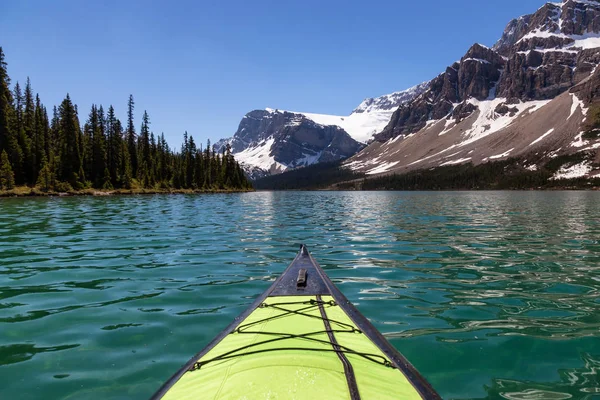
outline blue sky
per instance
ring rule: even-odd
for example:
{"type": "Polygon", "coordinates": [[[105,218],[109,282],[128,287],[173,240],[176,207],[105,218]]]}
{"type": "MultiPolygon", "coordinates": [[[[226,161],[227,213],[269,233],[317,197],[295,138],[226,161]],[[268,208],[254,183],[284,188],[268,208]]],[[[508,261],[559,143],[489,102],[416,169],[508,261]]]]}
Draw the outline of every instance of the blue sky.
{"type": "Polygon", "coordinates": [[[79,107],[81,120],[85,120],[92,103],[115,106],[118,116],[124,121],[128,94],[133,93],[136,103],[136,128],[144,109],[149,112],[154,133],[164,132],[169,143],[179,146],[184,129],[201,142],[232,136],[245,112],[266,107],[298,111],[346,115],[366,97],[372,97],[404,89],[434,77],[460,58],[475,41],[490,46],[499,38],[510,19],[533,12],[545,2],[540,0],[483,1],[479,0],[430,1],[378,0],[367,1],[341,0],[209,0],[82,1],[0,0],[0,44],[4,49],[12,82],[31,79],[33,88],[48,108],[60,102],[68,91],[79,107]]]}

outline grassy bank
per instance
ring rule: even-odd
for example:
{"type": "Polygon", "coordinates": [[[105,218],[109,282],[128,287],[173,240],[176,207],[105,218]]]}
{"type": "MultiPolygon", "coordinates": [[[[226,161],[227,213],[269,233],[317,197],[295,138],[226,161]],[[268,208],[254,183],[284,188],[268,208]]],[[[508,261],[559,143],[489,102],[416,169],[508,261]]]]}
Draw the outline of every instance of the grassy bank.
{"type": "Polygon", "coordinates": [[[39,188],[33,188],[26,186],[21,186],[8,190],[0,190],[0,197],[52,197],[75,196],[104,196],[127,195],[162,194],[191,194],[224,193],[233,193],[250,192],[254,189],[215,189],[205,190],[183,189],[153,189],[143,188],[127,189],[105,190],[94,189],[70,190],[65,192],[51,191],[44,191],[39,188]]]}

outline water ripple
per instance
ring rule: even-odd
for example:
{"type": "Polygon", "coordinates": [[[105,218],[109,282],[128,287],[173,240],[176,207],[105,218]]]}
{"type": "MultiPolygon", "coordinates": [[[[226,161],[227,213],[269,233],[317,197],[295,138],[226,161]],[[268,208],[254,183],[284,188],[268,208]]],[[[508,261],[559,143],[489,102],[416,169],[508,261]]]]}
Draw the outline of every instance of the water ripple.
{"type": "Polygon", "coordinates": [[[8,199],[0,200],[0,369],[4,383],[0,397],[34,399],[42,392],[47,399],[80,398],[147,398],[185,361],[204,346],[272,282],[294,256],[298,245],[305,242],[335,283],[408,359],[427,377],[446,399],[591,399],[599,395],[600,339],[600,193],[584,192],[341,193],[313,192],[275,193],[264,192],[213,196],[141,196],[102,198],[8,199]]]}

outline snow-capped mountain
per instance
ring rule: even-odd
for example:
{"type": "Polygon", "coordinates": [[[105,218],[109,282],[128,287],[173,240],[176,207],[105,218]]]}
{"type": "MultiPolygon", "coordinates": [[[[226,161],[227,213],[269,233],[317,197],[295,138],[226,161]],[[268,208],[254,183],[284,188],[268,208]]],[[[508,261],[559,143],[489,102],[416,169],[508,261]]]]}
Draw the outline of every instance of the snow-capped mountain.
{"type": "Polygon", "coordinates": [[[406,103],[412,100],[422,93],[428,88],[429,82],[423,82],[423,83],[402,91],[393,93],[375,98],[367,98],[354,110],[352,114],[356,114],[378,112],[393,112],[402,104],[406,103]]]}
{"type": "Polygon", "coordinates": [[[600,0],[566,0],[558,3],[548,3],[532,14],[510,21],[501,38],[491,49],[479,44],[473,45],[461,59],[432,80],[425,91],[396,110],[387,126],[375,136],[375,141],[345,163],[348,167],[372,175],[471,162],[476,164],[513,157],[521,159],[525,168],[534,169],[556,156],[582,152],[588,154],[584,165],[564,167],[586,176],[600,174],[592,165],[599,162],[600,138],[585,133],[595,127],[597,117],[589,115],[589,110],[600,98],[600,0]]]}
{"type": "Polygon", "coordinates": [[[219,147],[229,143],[236,160],[243,166],[252,179],[268,175],[282,172],[289,168],[296,168],[320,162],[334,161],[349,157],[357,152],[364,146],[353,139],[348,133],[338,126],[331,124],[325,125],[319,123],[303,114],[269,109],[252,111],[243,118],[236,133],[232,138],[220,141],[215,145],[219,147]]]}
{"type": "Polygon", "coordinates": [[[391,116],[400,105],[412,100],[427,89],[429,81],[406,90],[374,98],[365,99],[349,116],[338,116],[322,114],[285,111],[268,108],[264,110],[255,110],[245,115],[233,137],[221,140],[214,145],[219,149],[229,142],[236,160],[240,162],[253,179],[270,174],[282,172],[289,168],[296,168],[326,161],[333,161],[351,156],[358,151],[389,123],[391,116]]]}

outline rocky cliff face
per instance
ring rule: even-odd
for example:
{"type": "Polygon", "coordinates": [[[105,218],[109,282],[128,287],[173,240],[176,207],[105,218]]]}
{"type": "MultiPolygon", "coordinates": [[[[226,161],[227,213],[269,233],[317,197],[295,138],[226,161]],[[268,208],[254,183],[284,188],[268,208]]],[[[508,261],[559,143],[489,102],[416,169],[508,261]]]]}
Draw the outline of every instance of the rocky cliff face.
{"type": "Polygon", "coordinates": [[[479,44],[474,44],[460,61],[447,68],[445,72],[432,80],[427,90],[413,101],[400,106],[391,118],[390,122],[382,132],[374,137],[379,141],[385,141],[400,135],[406,135],[416,132],[425,127],[428,121],[444,118],[458,106],[462,109],[461,103],[467,99],[472,98],[482,100],[495,96],[495,86],[500,77],[505,61],[497,52],[479,44]]]}
{"type": "Polygon", "coordinates": [[[446,71],[433,80],[428,90],[415,100],[404,105],[393,115],[387,127],[375,138],[382,142],[398,136],[415,133],[426,126],[428,121],[433,121],[449,116],[455,117],[456,111],[464,111],[464,101],[473,98],[481,101],[487,98],[505,98],[508,104],[515,104],[521,101],[548,100],[559,95],[589,76],[599,62],[597,49],[600,45],[600,2],[593,0],[568,0],[561,3],[548,3],[532,14],[510,21],[501,38],[492,49],[477,44],[471,47],[460,61],[448,67],[446,71]]]}
{"type": "Polygon", "coordinates": [[[579,151],[594,151],[600,147],[600,143],[582,141],[582,131],[590,105],[598,101],[600,71],[596,72],[600,63],[600,0],[566,0],[559,3],[547,3],[532,14],[510,21],[498,42],[491,49],[475,43],[464,56],[432,81],[424,92],[413,100],[401,105],[392,116],[388,125],[375,137],[376,141],[348,161],[348,165],[357,170],[373,174],[468,162],[478,163],[515,156],[529,158],[552,157],[579,151]]]}

